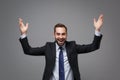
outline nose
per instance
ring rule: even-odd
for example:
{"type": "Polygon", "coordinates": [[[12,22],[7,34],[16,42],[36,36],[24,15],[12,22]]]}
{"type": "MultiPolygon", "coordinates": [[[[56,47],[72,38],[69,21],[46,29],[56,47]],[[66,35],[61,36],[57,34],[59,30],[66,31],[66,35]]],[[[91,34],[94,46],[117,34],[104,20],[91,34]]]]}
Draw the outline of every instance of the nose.
{"type": "Polygon", "coordinates": [[[61,35],[58,37],[63,38],[63,36],[61,35]]]}

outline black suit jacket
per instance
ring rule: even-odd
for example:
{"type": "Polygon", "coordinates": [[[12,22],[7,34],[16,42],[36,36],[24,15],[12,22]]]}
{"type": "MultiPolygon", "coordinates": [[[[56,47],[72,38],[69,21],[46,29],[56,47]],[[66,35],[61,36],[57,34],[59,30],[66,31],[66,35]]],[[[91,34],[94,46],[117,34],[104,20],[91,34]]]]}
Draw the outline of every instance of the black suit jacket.
{"type": "MultiPolygon", "coordinates": [[[[23,48],[24,53],[30,55],[41,55],[45,56],[46,62],[44,73],[43,78],[43,80],[49,80],[50,78],[53,74],[53,70],[55,65],[56,55],[56,47],[55,42],[48,42],[44,45],[46,46],[33,48],[29,45],[27,37],[23,39],[19,39],[23,48]]],[[[102,36],[102,35],[100,36],[94,36],[94,39],[92,43],[91,44],[83,45],[79,45],[74,42],[76,41],[66,41],[66,49],[69,63],[71,68],[73,72],[74,79],[77,80],[81,80],[80,78],[80,74],[78,66],[78,54],[86,53],[99,49],[102,36]]]]}

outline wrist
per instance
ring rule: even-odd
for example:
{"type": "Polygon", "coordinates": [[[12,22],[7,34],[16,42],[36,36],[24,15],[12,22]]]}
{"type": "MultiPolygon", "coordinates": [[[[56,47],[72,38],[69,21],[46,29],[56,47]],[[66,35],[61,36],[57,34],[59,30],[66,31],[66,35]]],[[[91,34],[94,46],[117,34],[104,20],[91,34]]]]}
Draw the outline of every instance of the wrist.
{"type": "Polygon", "coordinates": [[[27,35],[27,32],[21,32],[21,35],[27,35]]]}
{"type": "Polygon", "coordinates": [[[95,34],[96,36],[100,36],[101,34],[101,32],[97,30],[95,30],[95,34]]]}
{"type": "Polygon", "coordinates": [[[28,35],[24,34],[21,34],[20,38],[22,39],[26,37],[28,35]]]}
{"type": "Polygon", "coordinates": [[[100,29],[95,29],[95,31],[100,32],[100,29]]]}

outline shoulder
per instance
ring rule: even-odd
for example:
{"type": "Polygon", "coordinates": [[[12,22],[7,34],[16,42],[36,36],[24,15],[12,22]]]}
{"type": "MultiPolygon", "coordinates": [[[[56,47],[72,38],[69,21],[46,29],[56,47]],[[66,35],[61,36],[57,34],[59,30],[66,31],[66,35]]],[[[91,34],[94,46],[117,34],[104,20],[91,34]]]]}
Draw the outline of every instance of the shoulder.
{"type": "Polygon", "coordinates": [[[55,44],[55,42],[46,42],[46,46],[54,46],[55,44]]]}
{"type": "Polygon", "coordinates": [[[76,43],[76,41],[66,41],[66,44],[69,45],[75,45],[76,43]]]}
{"type": "Polygon", "coordinates": [[[56,42],[46,42],[46,44],[54,44],[56,42]]]}

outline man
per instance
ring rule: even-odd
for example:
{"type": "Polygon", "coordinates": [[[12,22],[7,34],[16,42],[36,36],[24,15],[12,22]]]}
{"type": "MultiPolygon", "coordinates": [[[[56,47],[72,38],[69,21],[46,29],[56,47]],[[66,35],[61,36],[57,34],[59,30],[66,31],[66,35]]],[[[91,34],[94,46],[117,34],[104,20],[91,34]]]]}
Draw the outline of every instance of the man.
{"type": "Polygon", "coordinates": [[[79,45],[74,42],[76,41],[67,41],[67,28],[64,24],[60,24],[60,23],[55,25],[54,30],[54,34],[55,42],[47,42],[45,45],[45,46],[33,48],[29,45],[28,40],[26,35],[27,33],[28,27],[28,23],[24,24],[22,19],[20,17],[19,20],[19,25],[21,34],[21,38],[19,39],[23,48],[25,54],[31,55],[42,56],[44,55],[46,60],[45,70],[44,71],[43,80],[81,80],[78,66],[78,54],[86,53],[99,49],[100,45],[100,43],[102,36],[100,33],[100,30],[102,26],[103,22],[103,15],[101,14],[98,19],[97,22],[95,18],[94,19],[94,23],[95,33],[93,42],[91,44],[83,45],[79,45]]]}

